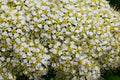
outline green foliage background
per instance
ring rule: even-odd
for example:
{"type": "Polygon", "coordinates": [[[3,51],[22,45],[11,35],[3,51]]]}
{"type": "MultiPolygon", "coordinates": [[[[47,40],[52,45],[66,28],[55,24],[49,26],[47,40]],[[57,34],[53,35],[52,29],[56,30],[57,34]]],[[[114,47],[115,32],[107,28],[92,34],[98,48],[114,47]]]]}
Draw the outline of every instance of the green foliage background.
{"type": "Polygon", "coordinates": [[[110,6],[114,8],[115,10],[120,11],[120,0],[106,0],[109,1],[110,6]]]}

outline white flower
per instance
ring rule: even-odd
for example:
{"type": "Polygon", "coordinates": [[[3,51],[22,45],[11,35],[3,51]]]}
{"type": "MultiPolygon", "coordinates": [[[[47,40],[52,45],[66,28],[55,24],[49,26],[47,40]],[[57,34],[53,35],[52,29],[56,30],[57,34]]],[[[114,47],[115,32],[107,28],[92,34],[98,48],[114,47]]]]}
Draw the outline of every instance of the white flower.
{"type": "Polygon", "coordinates": [[[74,3],[75,3],[79,0],[69,0],[72,1],[74,3]]]}
{"type": "Polygon", "coordinates": [[[54,54],[58,53],[57,52],[57,50],[55,49],[50,49],[50,51],[54,54]]]}
{"type": "Polygon", "coordinates": [[[26,48],[30,46],[26,43],[21,43],[23,47],[27,47],[26,48]]]}
{"type": "Polygon", "coordinates": [[[48,25],[45,25],[44,27],[44,31],[45,29],[46,31],[49,29],[48,25]]]}
{"type": "Polygon", "coordinates": [[[2,48],[1,51],[5,52],[7,50],[4,48],[2,48]]]}
{"type": "Polygon", "coordinates": [[[1,5],[0,16],[1,14],[0,23],[0,46],[1,54],[0,60],[4,62],[3,64],[1,61],[1,65],[4,65],[2,74],[6,76],[11,79],[14,78],[13,72],[9,70],[8,66],[4,66],[7,64],[12,68],[17,67],[18,64],[20,64],[20,70],[14,69],[18,71],[17,73],[22,73],[26,75],[34,76],[33,78],[37,76],[38,72],[40,72],[40,76],[46,74],[49,66],[47,66],[51,64],[56,70],[63,69],[63,73],[69,73],[72,75],[66,76],[66,80],[74,76],[73,80],[79,79],[81,80],[85,80],[85,78],[89,80],[98,79],[100,76],[100,72],[101,68],[107,69],[112,68],[109,66],[116,67],[119,63],[119,40],[120,42],[118,31],[119,33],[119,14],[115,11],[113,11],[105,0],[78,0],[64,0],[58,1],[52,0],[54,1],[44,0],[21,0],[23,1],[15,0],[10,0],[11,2],[7,0],[1,0],[0,7],[1,5]],[[102,60],[102,65],[96,62],[100,62],[96,58],[104,57],[105,55],[105,60],[102,60]],[[12,51],[10,54],[6,54],[11,50],[12,51]],[[76,76],[76,72],[79,72],[79,75],[76,76]],[[19,72],[22,68],[23,72],[19,72]],[[13,57],[7,57],[6,55],[11,56],[13,57]],[[8,5],[12,3],[15,5],[8,5]],[[30,74],[33,73],[35,74],[30,74]]]}
{"type": "Polygon", "coordinates": [[[27,57],[25,53],[20,54],[22,55],[22,58],[26,58],[27,57]]]}
{"type": "Polygon", "coordinates": [[[52,35],[52,38],[55,39],[56,39],[56,35],[52,35]]]}
{"type": "Polygon", "coordinates": [[[36,59],[37,58],[33,57],[31,59],[33,63],[36,63],[36,59]]]}
{"type": "Polygon", "coordinates": [[[51,58],[50,55],[43,55],[44,60],[49,60],[51,58]]]}
{"type": "Polygon", "coordinates": [[[30,25],[30,29],[33,30],[34,30],[34,26],[32,25],[30,25]]]}
{"type": "Polygon", "coordinates": [[[69,3],[69,0],[60,0],[66,3],[69,3]]]}
{"type": "Polygon", "coordinates": [[[25,63],[27,63],[27,60],[25,59],[22,61],[25,63]]]}
{"type": "Polygon", "coordinates": [[[8,59],[5,61],[10,62],[10,58],[6,58],[8,59]]]}
{"type": "Polygon", "coordinates": [[[32,53],[30,52],[27,53],[28,56],[32,56],[32,53]]]}
{"type": "Polygon", "coordinates": [[[8,6],[6,5],[2,5],[1,8],[3,10],[7,10],[8,8],[8,6]]]}
{"type": "Polygon", "coordinates": [[[0,57],[0,60],[3,61],[6,59],[4,57],[0,57]]]}
{"type": "Polygon", "coordinates": [[[34,40],[36,45],[37,44],[40,42],[39,39],[36,39],[34,40]]]}
{"type": "Polygon", "coordinates": [[[42,28],[42,24],[38,24],[38,27],[41,28],[42,28]]]}
{"type": "Polygon", "coordinates": [[[22,34],[23,33],[21,29],[17,29],[16,31],[17,33],[21,33],[22,34]]]}
{"type": "Polygon", "coordinates": [[[81,77],[80,80],[85,80],[85,77],[81,77]]]}
{"type": "Polygon", "coordinates": [[[64,44],[62,44],[62,49],[63,51],[68,49],[68,47],[64,44]]]}
{"type": "Polygon", "coordinates": [[[14,38],[17,38],[19,35],[20,34],[14,34],[14,38]]]}

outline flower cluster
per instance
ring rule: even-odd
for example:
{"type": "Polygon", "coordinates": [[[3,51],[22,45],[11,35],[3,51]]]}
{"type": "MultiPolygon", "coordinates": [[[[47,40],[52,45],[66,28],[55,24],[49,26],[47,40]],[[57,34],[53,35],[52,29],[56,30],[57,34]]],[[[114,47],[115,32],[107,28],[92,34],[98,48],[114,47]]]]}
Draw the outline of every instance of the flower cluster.
{"type": "MultiPolygon", "coordinates": [[[[61,77],[65,75],[65,80],[69,79],[76,80],[96,80],[100,78],[101,73],[100,71],[105,69],[107,70],[116,68],[120,66],[120,55],[119,57],[120,43],[120,14],[111,9],[107,1],[103,0],[0,0],[0,57],[0,72],[4,78],[12,80],[16,80],[16,74],[23,74],[29,77],[35,77],[36,74],[42,75],[46,74],[48,70],[50,65],[57,71],[61,74],[61,77]]],[[[59,80],[60,75],[56,76],[56,80],[59,80]]]]}

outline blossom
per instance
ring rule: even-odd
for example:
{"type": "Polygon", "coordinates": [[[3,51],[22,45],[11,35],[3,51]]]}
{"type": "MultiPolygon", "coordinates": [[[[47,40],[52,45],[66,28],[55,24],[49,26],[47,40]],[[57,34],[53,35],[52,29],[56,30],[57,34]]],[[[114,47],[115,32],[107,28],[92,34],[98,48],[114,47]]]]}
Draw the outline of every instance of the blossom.
{"type": "Polygon", "coordinates": [[[36,78],[37,75],[41,76],[46,74],[49,69],[49,65],[57,71],[55,79],[57,80],[61,77],[66,79],[78,80],[83,80],[87,79],[90,80],[99,79],[101,75],[101,69],[107,69],[105,70],[116,68],[120,66],[119,63],[120,58],[119,54],[120,48],[119,43],[120,41],[119,36],[120,24],[119,25],[120,18],[119,20],[120,15],[109,6],[107,1],[103,0],[65,0],[21,0],[22,1],[16,0],[0,0],[0,8],[1,6],[0,15],[0,63],[3,65],[0,65],[0,72],[5,79],[15,80],[18,73],[23,74],[31,78],[36,78]]]}

